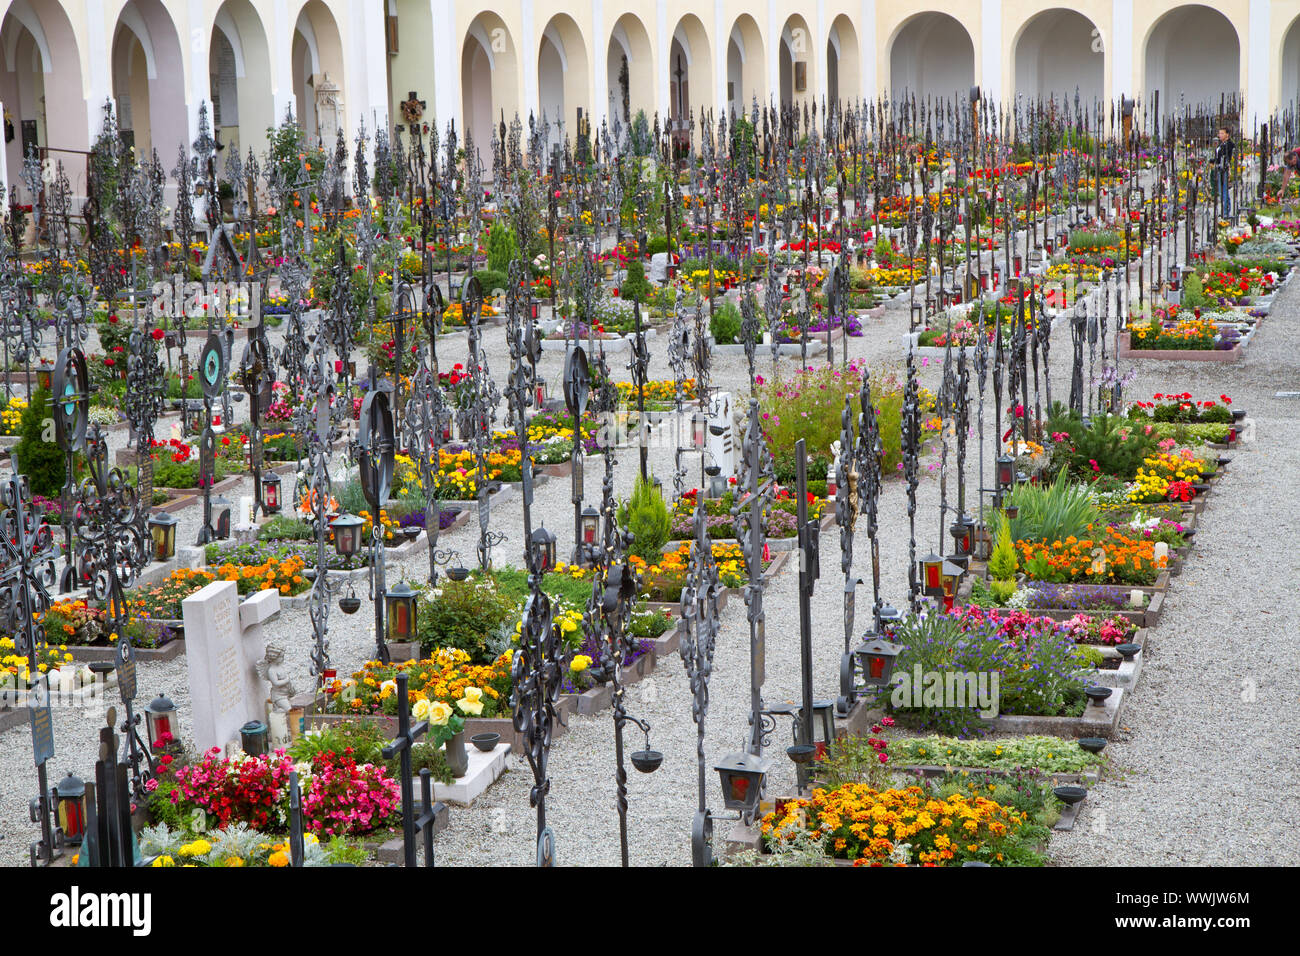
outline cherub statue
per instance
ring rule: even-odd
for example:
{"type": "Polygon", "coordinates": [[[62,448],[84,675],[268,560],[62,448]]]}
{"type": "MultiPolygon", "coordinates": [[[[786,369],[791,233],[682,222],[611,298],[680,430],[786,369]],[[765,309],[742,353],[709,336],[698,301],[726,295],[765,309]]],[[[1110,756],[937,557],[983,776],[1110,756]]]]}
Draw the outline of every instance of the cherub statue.
{"type": "Polygon", "coordinates": [[[279,644],[271,642],[266,645],[263,658],[254,664],[260,678],[270,684],[271,709],[279,713],[288,713],[291,708],[290,701],[295,692],[288,670],[284,663],[284,650],[279,644]]]}

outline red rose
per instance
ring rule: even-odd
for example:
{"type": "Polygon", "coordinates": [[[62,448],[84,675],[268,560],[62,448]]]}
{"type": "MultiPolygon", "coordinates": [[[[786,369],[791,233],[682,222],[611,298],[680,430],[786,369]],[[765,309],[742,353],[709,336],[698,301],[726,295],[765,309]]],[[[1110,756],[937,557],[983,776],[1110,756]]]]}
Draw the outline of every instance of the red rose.
{"type": "Polygon", "coordinates": [[[116,324],[118,321],[118,316],[114,313],[110,313],[109,317],[109,322],[112,324],[116,324]]]}
{"type": "Polygon", "coordinates": [[[164,338],[165,332],[160,328],[154,328],[151,333],[152,337],[156,340],[160,340],[164,338]]]}

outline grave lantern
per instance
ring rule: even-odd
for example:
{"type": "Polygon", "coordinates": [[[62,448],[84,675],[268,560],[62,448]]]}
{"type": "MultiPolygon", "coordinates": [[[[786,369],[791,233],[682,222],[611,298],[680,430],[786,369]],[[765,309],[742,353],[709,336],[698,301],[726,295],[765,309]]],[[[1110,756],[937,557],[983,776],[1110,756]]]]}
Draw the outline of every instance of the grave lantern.
{"type": "Polygon", "coordinates": [[[549,388],[546,380],[539,376],[536,380],[535,389],[536,407],[540,409],[544,408],[549,394],[549,388]]]}
{"type": "Polygon", "coordinates": [[[950,534],[954,537],[955,552],[958,557],[970,556],[973,549],[973,532],[976,524],[973,518],[962,514],[950,527],[950,534]]]}
{"type": "Polygon", "coordinates": [[[384,596],[385,610],[386,637],[389,642],[398,643],[409,642],[416,639],[417,627],[417,592],[413,591],[406,582],[402,581],[394,588],[388,590],[384,596]]]}
{"type": "Polygon", "coordinates": [[[176,705],[161,692],[145,707],[146,727],[151,750],[164,750],[175,742],[176,735],[174,725],[176,714],[176,705]],[[163,741],[163,734],[169,735],[171,740],[163,741]]]}
{"type": "Polygon", "coordinates": [[[546,572],[554,569],[556,558],[556,539],[553,533],[549,532],[543,525],[532,533],[530,541],[534,565],[538,572],[546,572]]]}
{"type": "Polygon", "coordinates": [[[940,576],[941,584],[941,596],[945,610],[952,609],[960,582],[966,570],[960,565],[944,559],[942,563],[940,576]]]}
{"type": "Polygon", "coordinates": [[[348,512],[331,521],[330,526],[334,534],[334,543],[337,554],[350,562],[353,557],[360,552],[362,544],[362,534],[365,521],[359,517],[348,512]]]}
{"type": "Polygon", "coordinates": [[[1007,491],[1015,480],[1015,458],[1008,454],[1003,454],[997,458],[997,483],[1000,491],[1007,491]]]}
{"type": "Polygon", "coordinates": [[[869,687],[886,687],[892,683],[892,674],[895,662],[904,647],[885,640],[882,636],[868,632],[864,637],[864,643],[857,648],[854,653],[859,658],[864,681],[869,687]]]}
{"type": "Polygon", "coordinates": [[[943,560],[942,556],[932,552],[917,560],[921,576],[922,592],[928,596],[937,596],[942,593],[941,575],[943,560]]]}
{"type": "Polygon", "coordinates": [[[593,507],[587,506],[581,513],[582,538],[585,546],[595,546],[599,530],[599,523],[600,515],[593,507]]]}
{"type": "Polygon", "coordinates": [[[267,514],[275,515],[281,512],[281,490],[282,480],[280,476],[272,471],[267,471],[262,474],[262,485],[263,505],[267,514]]]}
{"type": "Polygon", "coordinates": [[[771,761],[760,756],[743,752],[726,755],[714,768],[720,775],[724,805],[725,809],[751,812],[757,807],[765,775],[770,766],[771,761]]]}
{"type": "Polygon", "coordinates": [[[85,834],[86,803],[85,799],[86,787],[84,781],[70,771],[54,788],[55,808],[55,816],[66,843],[73,845],[81,845],[85,834]]]}
{"type": "Polygon", "coordinates": [[[268,729],[266,723],[256,720],[248,722],[240,728],[241,746],[245,754],[251,757],[259,757],[267,754],[267,741],[268,729]]]}
{"type": "Polygon", "coordinates": [[[703,449],[706,443],[706,427],[707,419],[702,415],[697,413],[692,416],[692,443],[694,448],[698,450],[703,449]]]}
{"type": "Polygon", "coordinates": [[[151,516],[147,522],[153,545],[153,555],[155,560],[160,561],[169,560],[175,556],[176,542],[176,531],[179,521],[175,516],[165,512],[161,512],[151,516]]]}

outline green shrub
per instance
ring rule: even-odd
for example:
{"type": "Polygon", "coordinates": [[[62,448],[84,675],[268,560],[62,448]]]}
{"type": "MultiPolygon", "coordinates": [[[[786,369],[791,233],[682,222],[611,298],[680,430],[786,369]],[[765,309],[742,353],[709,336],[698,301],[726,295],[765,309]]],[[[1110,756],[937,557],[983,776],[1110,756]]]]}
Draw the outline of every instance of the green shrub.
{"type": "Polygon", "coordinates": [[[993,604],[998,606],[1007,604],[1014,595],[1017,588],[1016,581],[1007,579],[992,579],[988,586],[988,593],[993,604]]]}
{"type": "Polygon", "coordinates": [[[991,578],[995,581],[1002,580],[1013,580],[1018,569],[1018,564],[1012,538],[1010,522],[1004,512],[998,516],[998,522],[994,545],[988,565],[991,578]]]}
{"type": "MultiPolygon", "coordinates": [[[[39,388],[33,395],[28,407],[22,411],[19,433],[20,439],[14,449],[18,472],[27,476],[32,494],[53,498],[58,497],[65,483],[66,473],[65,454],[56,441],[45,441],[46,423],[51,414],[50,392],[39,388]]],[[[51,439],[54,435],[52,422],[49,429],[51,439]]]]}
{"type": "Polygon", "coordinates": [[[652,564],[657,563],[662,555],[662,549],[671,536],[671,517],[659,491],[650,480],[638,476],[631,499],[620,506],[618,514],[618,522],[629,529],[634,537],[629,549],[630,553],[652,564]]]}
{"type": "Polygon", "coordinates": [[[279,539],[300,540],[315,539],[315,533],[312,527],[308,522],[285,515],[277,515],[272,517],[263,524],[259,531],[258,536],[260,540],[270,540],[279,539]]]}
{"type": "MultiPolygon", "coordinates": [[[[669,251],[669,244],[667,236],[655,236],[647,240],[646,251],[647,255],[652,255],[669,251]]],[[[673,243],[673,249],[678,249],[679,245],[675,240],[673,243]]]]}
{"type": "Polygon", "coordinates": [[[739,309],[732,303],[728,302],[715,310],[710,323],[710,331],[717,345],[727,345],[736,344],[741,330],[741,315],[739,309]]]}
{"type": "Polygon", "coordinates": [[[1104,414],[1094,418],[1086,428],[1081,418],[1054,402],[1045,431],[1069,434],[1069,443],[1058,443],[1052,466],[1067,468],[1073,478],[1091,481],[1102,475],[1109,475],[1125,481],[1132,480],[1145,458],[1157,452],[1156,439],[1147,434],[1143,426],[1126,417],[1104,414]]]}
{"type": "Polygon", "coordinates": [[[1202,278],[1197,274],[1193,273],[1187,276],[1185,280],[1181,298],[1181,308],[1186,309],[1191,309],[1213,305],[1211,299],[1204,294],[1202,278]]]}
{"type": "MultiPolygon", "coordinates": [[[[381,750],[388,742],[387,735],[377,724],[361,721],[344,721],[325,725],[312,732],[300,735],[291,745],[288,752],[295,762],[308,762],[326,753],[342,754],[351,747],[353,757],[358,764],[368,763],[386,767],[393,778],[400,779],[400,755],[385,759],[381,750]]],[[[411,771],[417,779],[421,769],[428,768],[434,781],[448,785],[454,779],[442,749],[430,741],[423,740],[416,743],[411,752],[411,771]]]]}
{"type": "Polygon", "coordinates": [[[620,287],[619,294],[620,298],[632,301],[645,302],[652,291],[652,287],[646,278],[643,264],[640,259],[633,259],[628,262],[625,278],[620,287]]]}
{"type": "Polygon", "coordinates": [[[503,284],[504,278],[508,273],[509,264],[519,256],[518,245],[514,231],[505,221],[497,218],[489,231],[487,242],[487,267],[489,271],[501,274],[503,284]]]}
{"type": "Polygon", "coordinates": [[[429,654],[438,648],[450,647],[464,650],[476,664],[490,664],[504,648],[500,643],[500,630],[517,614],[517,604],[503,591],[498,589],[490,579],[472,578],[459,582],[443,579],[439,595],[430,599],[420,598],[418,632],[423,653],[429,654]]]}

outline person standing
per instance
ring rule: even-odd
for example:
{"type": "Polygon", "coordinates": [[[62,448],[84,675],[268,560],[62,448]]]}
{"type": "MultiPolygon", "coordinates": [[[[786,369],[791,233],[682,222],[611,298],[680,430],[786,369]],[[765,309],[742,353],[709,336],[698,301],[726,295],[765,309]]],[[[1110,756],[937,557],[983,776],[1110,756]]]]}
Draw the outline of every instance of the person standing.
{"type": "Polygon", "coordinates": [[[1300,149],[1292,149],[1285,152],[1283,158],[1283,175],[1278,195],[1278,203],[1285,206],[1291,205],[1287,199],[1287,192],[1290,180],[1300,171],[1300,149]]]}
{"type": "Polygon", "coordinates": [[[1236,146],[1226,127],[1220,127],[1217,134],[1218,139],[1213,158],[1213,164],[1216,188],[1220,197],[1222,216],[1226,218],[1231,216],[1230,186],[1232,161],[1236,146]]]}

